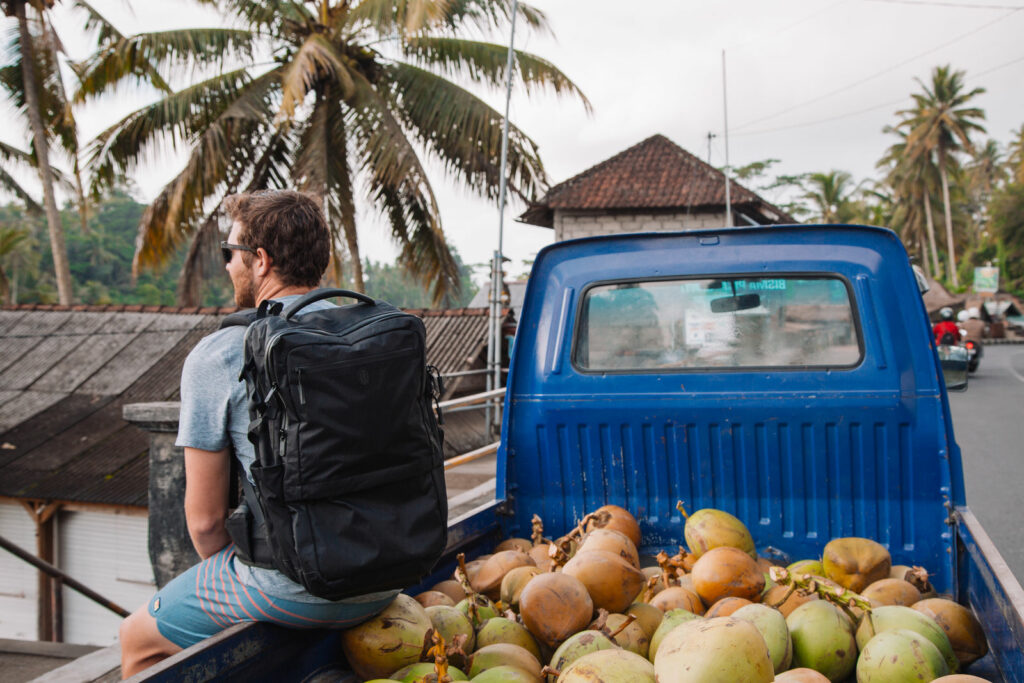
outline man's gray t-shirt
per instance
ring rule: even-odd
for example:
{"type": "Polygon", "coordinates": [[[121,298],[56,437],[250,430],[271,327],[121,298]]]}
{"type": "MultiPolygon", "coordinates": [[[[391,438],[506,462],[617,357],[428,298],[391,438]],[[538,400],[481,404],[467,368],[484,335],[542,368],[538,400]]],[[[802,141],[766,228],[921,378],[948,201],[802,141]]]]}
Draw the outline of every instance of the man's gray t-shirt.
{"type": "MultiPolygon", "coordinates": [[[[216,331],[201,340],[189,354],[183,366],[181,384],[181,409],[178,436],[175,445],[210,451],[218,451],[231,446],[250,481],[249,470],[255,459],[254,449],[247,436],[249,418],[245,383],[239,379],[244,360],[244,343],[245,327],[235,326],[216,331]]],[[[303,586],[277,571],[248,566],[236,559],[235,566],[239,578],[244,584],[258,588],[268,595],[301,602],[329,602],[308,593],[303,586]]],[[[339,602],[362,602],[380,600],[399,591],[385,591],[347,599],[339,602]]],[[[328,301],[316,301],[301,310],[307,312],[333,307],[328,301]]],[[[301,296],[293,295],[274,299],[287,305],[301,296]]]]}

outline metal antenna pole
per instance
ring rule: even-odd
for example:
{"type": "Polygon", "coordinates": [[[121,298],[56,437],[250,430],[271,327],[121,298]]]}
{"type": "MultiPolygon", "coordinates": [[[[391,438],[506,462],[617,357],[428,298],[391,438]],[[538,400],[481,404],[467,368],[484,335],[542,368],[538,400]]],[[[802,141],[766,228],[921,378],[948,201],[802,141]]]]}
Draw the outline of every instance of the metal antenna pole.
{"type": "MultiPolygon", "coordinates": [[[[514,40],[518,6],[518,0],[514,0],[511,21],[510,38],[507,59],[507,73],[506,96],[499,175],[499,219],[497,248],[494,254],[492,269],[489,348],[488,358],[491,372],[488,390],[502,387],[501,366],[501,316],[503,233],[507,188],[507,172],[510,104],[514,64],[514,40]]],[[[488,422],[491,427],[498,422],[498,404],[494,403],[494,410],[488,409],[488,422]]]]}
{"type": "Polygon", "coordinates": [[[723,106],[724,128],[725,166],[724,165],[725,185],[726,219],[726,227],[732,227],[733,224],[731,210],[730,179],[728,132],[728,116],[727,99],[726,76],[726,53],[723,48],[722,53],[723,106]]]}
{"type": "Polygon", "coordinates": [[[711,132],[707,132],[707,163],[711,166],[712,144],[712,139],[717,136],[711,132]]]}

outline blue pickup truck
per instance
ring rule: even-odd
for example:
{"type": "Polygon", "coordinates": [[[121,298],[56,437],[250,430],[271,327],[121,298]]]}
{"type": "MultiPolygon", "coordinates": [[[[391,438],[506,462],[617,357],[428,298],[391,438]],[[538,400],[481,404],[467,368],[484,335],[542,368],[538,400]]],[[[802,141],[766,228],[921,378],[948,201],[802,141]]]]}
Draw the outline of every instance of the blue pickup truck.
{"type": "MultiPolygon", "coordinates": [[[[956,445],[944,381],[915,276],[903,246],[891,231],[874,227],[796,226],[608,236],[553,244],[539,254],[530,277],[511,362],[497,467],[496,499],[451,522],[447,552],[424,587],[451,575],[457,553],[484,554],[503,538],[530,535],[531,517],[539,514],[550,537],[565,533],[587,512],[609,502],[628,508],[641,523],[644,554],[675,549],[683,540],[678,500],[691,510],[708,507],[728,510],[747,524],[759,549],[798,559],[818,556],[833,536],[865,536],[885,544],[895,563],[926,566],[934,586],[972,608],[987,632],[991,652],[967,671],[993,681],[1024,681],[1024,593],[966,504],[960,452],[956,445]]],[[[335,632],[291,632],[260,624],[241,625],[183,652],[141,675],[139,680],[350,680],[335,632]]]]}

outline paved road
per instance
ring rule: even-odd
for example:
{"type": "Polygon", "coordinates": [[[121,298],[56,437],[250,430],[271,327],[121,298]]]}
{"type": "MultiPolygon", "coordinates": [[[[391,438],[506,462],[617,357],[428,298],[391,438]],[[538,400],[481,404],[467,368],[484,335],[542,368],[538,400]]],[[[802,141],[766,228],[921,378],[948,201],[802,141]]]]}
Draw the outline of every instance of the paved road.
{"type": "Polygon", "coordinates": [[[962,451],[967,501],[1020,581],[1024,584],[1024,345],[987,346],[978,371],[970,377],[968,391],[951,394],[950,399],[956,438],[962,451]]]}

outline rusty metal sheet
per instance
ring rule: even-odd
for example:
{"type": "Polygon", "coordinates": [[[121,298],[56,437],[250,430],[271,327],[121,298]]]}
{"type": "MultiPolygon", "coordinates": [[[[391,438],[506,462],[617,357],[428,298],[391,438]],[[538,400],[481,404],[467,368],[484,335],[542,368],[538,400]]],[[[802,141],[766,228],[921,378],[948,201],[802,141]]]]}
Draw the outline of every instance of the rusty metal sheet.
{"type": "Polygon", "coordinates": [[[8,330],[15,326],[27,313],[27,311],[8,311],[0,310],[0,337],[6,335],[8,330]]]}
{"type": "Polygon", "coordinates": [[[50,369],[32,384],[31,389],[45,391],[75,391],[105,364],[137,336],[136,333],[93,334],[83,338],[80,344],[69,353],[60,364],[50,369]]]}
{"type": "Polygon", "coordinates": [[[64,336],[56,334],[40,339],[31,350],[21,356],[16,362],[0,373],[0,387],[10,390],[16,390],[28,388],[33,382],[51,369],[61,364],[69,353],[82,343],[85,337],[79,336],[64,336]]]}
{"type": "Polygon", "coordinates": [[[5,332],[5,337],[32,336],[45,336],[53,333],[68,321],[75,314],[65,311],[30,311],[5,332]]]}
{"type": "Polygon", "coordinates": [[[71,394],[22,422],[12,429],[0,434],[0,440],[13,445],[14,449],[0,450],[0,479],[3,479],[3,467],[23,454],[28,453],[41,444],[54,439],[78,423],[86,423],[98,411],[113,400],[113,397],[93,396],[78,394],[71,394]]]}
{"type": "Polygon", "coordinates": [[[187,330],[179,329],[170,331],[141,332],[127,345],[122,349],[80,387],[81,392],[98,394],[120,394],[155,364],[186,335],[187,330]]]}
{"type": "Polygon", "coordinates": [[[0,434],[6,432],[21,422],[42,411],[62,399],[66,395],[58,393],[30,391],[22,391],[20,396],[6,402],[0,406],[0,434]]]}
{"type": "Polygon", "coordinates": [[[0,342],[3,346],[3,352],[0,356],[0,371],[3,371],[17,363],[21,357],[32,350],[45,337],[37,336],[23,336],[21,337],[0,337],[0,342]]]}

